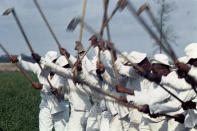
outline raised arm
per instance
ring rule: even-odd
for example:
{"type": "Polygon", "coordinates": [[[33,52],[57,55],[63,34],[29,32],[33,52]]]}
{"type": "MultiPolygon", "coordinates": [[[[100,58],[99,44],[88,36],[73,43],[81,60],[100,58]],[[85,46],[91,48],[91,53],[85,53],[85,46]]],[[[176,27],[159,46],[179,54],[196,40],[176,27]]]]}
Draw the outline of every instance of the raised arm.
{"type": "Polygon", "coordinates": [[[43,58],[42,57],[40,61],[42,65],[43,64],[45,67],[52,69],[50,70],[56,73],[61,76],[66,77],[73,77],[71,70],[64,68],[51,62],[48,62],[43,58]]]}
{"type": "Polygon", "coordinates": [[[27,71],[31,72],[35,74],[39,74],[38,73],[40,70],[39,65],[36,63],[28,62],[23,60],[21,56],[18,56],[17,60],[18,59],[19,66],[23,69],[27,71]]]}
{"type": "Polygon", "coordinates": [[[171,112],[175,112],[181,109],[182,107],[181,108],[181,103],[176,100],[174,100],[164,103],[160,103],[153,105],[149,106],[150,112],[152,114],[158,114],[156,113],[162,114],[160,113],[166,114],[171,112]]]}

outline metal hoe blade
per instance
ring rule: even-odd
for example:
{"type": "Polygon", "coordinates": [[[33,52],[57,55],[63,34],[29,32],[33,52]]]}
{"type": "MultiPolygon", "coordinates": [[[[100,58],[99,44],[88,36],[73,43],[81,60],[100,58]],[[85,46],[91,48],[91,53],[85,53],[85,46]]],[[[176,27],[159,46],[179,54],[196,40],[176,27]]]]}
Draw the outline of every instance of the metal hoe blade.
{"type": "Polygon", "coordinates": [[[10,8],[5,11],[4,12],[2,15],[8,15],[12,12],[14,8],[10,8]]]}
{"type": "Polygon", "coordinates": [[[71,31],[75,30],[75,29],[80,22],[81,20],[82,19],[78,17],[74,17],[76,18],[73,18],[67,27],[67,31],[71,31]]]}

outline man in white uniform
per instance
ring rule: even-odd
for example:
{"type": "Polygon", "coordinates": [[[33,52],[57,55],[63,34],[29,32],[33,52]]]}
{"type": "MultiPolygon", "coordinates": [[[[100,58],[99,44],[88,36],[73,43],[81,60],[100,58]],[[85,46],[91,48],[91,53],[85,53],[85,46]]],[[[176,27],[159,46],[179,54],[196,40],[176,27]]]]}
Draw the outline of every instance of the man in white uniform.
{"type": "MultiPolygon", "coordinates": [[[[89,117],[88,117],[86,130],[89,131],[94,131],[98,130],[103,131],[108,131],[109,129],[109,123],[110,115],[107,108],[105,99],[100,100],[100,99],[92,97],[93,102],[94,104],[91,109],[89,117]]],[[[92,64],[87,64],[82,62],[83,65],[81,66],[84,66],[89,69],[88,70],[89,74],[93,77],[90,78],[93,79],[98,82],[98,85],[94,85],[97,87],[99,86],[100,89],[107,90],[109,89],[109,85],[106,82],[109,77],[110,77],[105,69],[105,68],[101,61],[99,63],[98,60],[98,50],[99,50],[97,38],[96,36],[93,36],[90,38],[92,46],[94,47],[94,51],[96,55],[90,60],[89,58],[89,62],[87,62],[92,64]]],[[[94,90],[90,90],[91,93],[99,95],[94,91],[94,90]]],[[[88,60],[86,56],[86,61],[88,60]]],[[[106,96],[101,96],[104,97],[106,96]]]]}
{"type": "MultiPolygon", "coordinates": [[[[65,58],[61,61],[64,61],[64,68],[58,66],[51,63],[45,63],[47,66],[56,72],[56,71],[67,80],[68,86],[68,99],[70,103],[71,109],[71,113],[68,125],[67,127],[68,131],[84,131],[86,130],[87,120],[89,115],[90,107],[91,109],[91,104],[89,100],[89,95],[87,94],[85,85],[78,83],[76,83],[74,84],[72,79],[65,77],[64,73],[65,74],[71,76],[72,76],[72,69],[68,62],[65,58]],[[61,72],[58,72],[59,71],[61,72]]],[[[76,61],[76,58],[75,58],[71,55],[64,49],[62,47],[61,52],[62,55],[67,55],[67,58],[69,58],[69,60],[73,66],[76,61]]],[[[83,65],[83,70],[87,70],[86,69],[83,65]]],[[[46,61],[42,60],[40,61],[44,62],[46,61]]]]}
{"type": "MultiPolygon", "coordinates": [[[[40,91],[41,97],[40,109],[39,118],[39,127],[40,131],[52,131],[53,126],[55,129],[56,130],[61,131],[65,130],[66,124],[66,108],[65,103],[63,100],[60,102],[59,103],[57,99],[51,92],[51,90],[49,85],[47,81],[47,77],[48,78],[54,88],[58,90],[58,86],[57,86],[56,82],[52,82],[57,78],[53,79],[53,75],[54,75],[50,70],[46,68],[42,65],[43,70],[41,70],[38,64],[25,61],[19,56],[18,58],[18,62],[19,66],[25,70],[33,73],[36,74],[39,81],[42,86],[41,93],[40,91]]],[[[44,59],[49,62],[55,62],[58,56],[56,51],[50,51],[48,52],[47,52],[44,59]]]]}
{"type": "MultiPolygon", "coordinates": [[[[108,102],[109,109],[112,115],[112,119],[110,123],[110,131],[124,131],[128,130],[129,126],[130,125],[128,116],[129,112],[128,108],[121,105],[117,103],[108,102]]],[[[115,88],[116,84],[115,77],[112,64],[112,57],[110,51],[111,49],[108,47],[107,46],[108,50],[103,46],[105,45],[100,45],[100,47],[101,47],[104,60],[103,60],[106,67],[107,72],[109,72],[111,78],[111,82],[107,82],[107,83],[111,83],[110,86],[111,88],[109,89],[111,93],[112,93],[117,96],[120,96],[121,94],[122,93],[118,93],[115,88]]],[[[128,83],[128,78],[126,76],[122,75],[119,74],[118,77],[119,77],[119,81],[121,84],[122,85],[126,85],[127,81],[128,83]]],[[[116,58],[116,55],[114,51],[113,51],[115,59],[115,61],[120,58],[116,58]]]]}
{"type": "MultiPolygon", "coordinates": [[[[197,62],[197,52],[196,54],[197,48],[197,43],[191,43],[185,48],[186,58],[185,56],[185,61],[180,61],[176,63],[176,65],[182,74],[184,74],[185,79],[188,81],[193,88],[193,89],[185,87],[185,88],[182,89],[188,90],[188,89],[192,90],[196,90],[196,86],[197,86],[196,82],[197,78],[196,72],[197,62]],[[190,64],[191,66],[191,67],[189,66],[190,64]]],[[[197,114],[196,110],[188,110],[187,113],[187,117],[189,121],[187,122],[188,126],[189,127],[193,127],[192,131],[193,130],[196,130],[197,120],[197,114]]],[[[189,106],[185,108],[192,109],[196,108],[196,104],[197,100],[196,98],[193,100],[188,102],[189,106]]]]}
{"type": "MultiPolygon", "coordinates": [[[[131,86],[130,88],[128,87],[127,89],[132,89],[132,91],[126,91],[124,92],[136,96],[133,96],[127,95],[127,100],[133,102],[138,105],[144,104],[150,102],[146,97],[140,97],[142,96],[146,94],[147,94],[153,90],[155,85],[151,82],[143,78],[138,70],[134,70],[132,67],[128,66],[125,66],[127,67],[122,69],[122,70],[124,69],[126,75],[127,74],[131,77],[130,84],[127,86],[131,86]],[[135,81],[133,80],[136,79],[138,78],[138,83],[136,83],[136,80],[135,81]],[[137,77],[134,77],[135,76],[137,77]],[[136,98],[133,98],[134,97],[136,98]]],[[[131,61],[141,67],[147,72],[150,72],[151,70],[151,66],[146,57],[146,54],[134,51],[129,55],[131,61]]],[[[146,115],[143,115],[142,119],[135,120],[134,123],[139,124],[140,124],[139,129],[142,130],[151,130],[150,128],[154,127],[153,129],[157,130],[159,128],[156,128],[156,125],[158,125],[157,127],[159,127],[158,121],[159,122],[161,122],[161,120],[154,119],[150,119],[150,117],[146,115]]],[[[135,116],[137,119],[136,112],[139,114],[141,114],[136,111],[135,109],[131,114],[131,116],[135,116]]],[[[132,129],[132,124],[131,126],[131,131],[132,129]]],[[[161,125],[164,123],[159,124],[161,125]]],[[[120,65],[119,67],[121,67],[120,65]]],[[[137,115],[139,116],[141,115],[137,115]]],[[[124,91],[124,88],[123,89],[124,91]]]]}
{"type": "MultiPolygon", "coordinates": [[[[174,98],[173,97],[169,99],[163,95],[166,94],[166,96],[170,96],[160,87],[155,88],[157,89],[152,90],[152,92],[150,92],[150,94],[140,95],[139,96],[138,101],[143,98],[146,99],[144,100],[148,100],[143,104],[148,103],[150,110],[150,112],[154,114],[159,112],[156,111],[160,111],[160,113],[173,115],[177,115],[179,113],[184,111],[182,110],[180,110],[181,111],[177,113],[175,112],[179,110],[179,106],[181,107],[181,103],[174,98]],[[156,99],[156,100],[153,104],[153,102],[150,103],[148,102],[153,100],[156,99]],[[167,98],[166,100],[162,98],[167,98]],[[160,92],[158,89],[161,89],[160,92]],[[162,90],[164,91],[162,94],[162,90]],[[174,103],[172,102],[173,100],[174,102],[174,103]],[[174,104],[169,104],[172,103],[174,104]],[[160,109],[155,109],[158,108],[160,109]],[[139,97],[143,97],[141,98],[139,97]],[[160,97],[157,97],[158,96],[160,97]],[[160,98],[162,99],[159,99],[160,98]]],[[[173,78],[172,76],[173,72],[168,73],[163,69],[165,68],[161,69],[162,65],[169,66],[169,63],[167,59],[164,59],[168,57],[161,54],[157,55],[156,54],[153,62],[153,72],[162,72],[167,75],[162,76],[162,78],[164,77],[168,77],[170,76],[173,81],[173,82],[177,83],[173,80],[176,80],[179,82],[183,83],[181,78],[178,81],[178,77],[176,74],[173,78]]],[[[171,119],[169,120],[168,121],[168,130],[186,130],[186,128],[182,127],[184,126],[180,124],[177,122],[173,120],[175,119],[171,119]]],[[[169,84],[165,84],[168,85],[168,86],[164,86],[174,94],[180,98],[184,98],[181,100],[186,101],[194,95],[189,95],[189,98],[188,96],[188,92],[180,93],[177,92],[172,90],[172,88],[169,88],[169,84]],[[187,96],[185,96],[186,94],[187,96]]],[[[186,85],[185,83],[184,85],[186,85]]]]}

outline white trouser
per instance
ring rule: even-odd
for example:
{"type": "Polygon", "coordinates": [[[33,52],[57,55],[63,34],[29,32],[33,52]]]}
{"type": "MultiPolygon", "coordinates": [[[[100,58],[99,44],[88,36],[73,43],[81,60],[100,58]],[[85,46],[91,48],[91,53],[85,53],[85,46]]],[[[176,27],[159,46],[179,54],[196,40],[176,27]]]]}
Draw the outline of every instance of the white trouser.
{"type": "Polygon", "coordinates": [[[197,126],[195,126],[195,127],[190,129],[190,131],[197,131],[197,126]]]}
{"type": "Polygon", "coordinates": [[[142,131],[156,131],[160,130],[161,131],[166,130],[168,126],[167,124],[167,120],[164,118],[157,119],[155,118],[156,119],[151,119],[145,115],[145,116],[142,117],[142,120],[139,126],[139,130],[142,131]]]}
{"type": "Polygon", "coordinates": [[[101,117],[102,116],[98,115],[95,117],[88,117],[87,122],[86,131],[99,131],[99,122],[101,117]]]}
{"type": "Polygon", "coordinates": [[[141,122],[142,117],[143,113],[140,112],[136,109],[130,109],[129,112],[129,116],[130,122],[137,123],[135,124],[140,124],[141,122]]]}
{"type": "Polygon", "coordinates": [[[109,111],[105,111],[101,113],[100,126],[100,131],[109,131],[110,128],[110,124],[111,118],[112,117],[110,112],[109,111]]]}
{"type": "Polygon", "coordinates": [[[101,112],[102,112],[100,107],[98,103],[95,103],[92,107],[90,111],[90,113],[88,117],[87,122],[86,131],[99,131],[99,127],[101,116],[101,112]]]}
{"type": "MultiPolygon", "coordinates": [[[[139,124],[131,122],[129,123],[129,128],[128,131],[139,131],[138,129],[139,129],[139,124]]],[[[141,130],[140,130],[141,131],[141,130]]]]}
{"type": "Polygon", "coordinates": [[[127,131],[129,128],[130,123],[129,122],[128,116],[125,117],[120,119],[120,117],[121,116],[117,115],[116,116],[112,118],[112,120],[110,124],[110,131],[127,131]]]}
{"type": "Polygon", "coordinates": [[[169,119],[168,122],[168,131],[187,131],[190,129],[183,126],[185,125],[178,122],[173,119],[169,119]]]}
{"type": "Polygon", "coordinates": [[[83,111],[71,109],[71,113],[68,124],[67,125],[67,130],[70,131],[85,131],[87,122],[88,114],[89,116],[89,111],[83,111]]]}
{"type": "Polygon", "coordinates": [[[53,125],[56,131],[65,131],[66,127],[66,117],[69,117],[65,115],[67,114],[66,111],[60,112],[53,114],[50,113],[50,109],[46,107],[45,108],[41,108],[40,110],[39,117],[39,127],[40,131],[52,131],[53,125]]]}
{"type": "MultiPolygon", "coordinates": [[[[149,122],[148,122],[142,117],[142,120],[140,124],[139,125],[139,130],[142,131],[151,131],[149,125],[148,126],[149,122]]],[[[134,128],[131,124],[131,127],[129,128],[134,128]]],[[[132,131],[132,129],[129,130],[132,131]]]]}
{"type": "Polygon", "coordinates": [[[168,130],[166,129],[170,127],[167,127],[170,125],[167,124],[167,120],[162,120],[158,122],[149,122],[149,124],[148,124],[150,128],[151,131],[157,131],[160,130],[158,131],[168,130]]]}
{"type": "Polygon", "coordinates": [[[141,123],[142,117],[143,114],[137,110],[135,109],[130,109],[129,112],[129,116],[128,116],[130,121],[129,130],[130,131],[137,131],[139,128],[139,124],[144,124],[144,126],[143,128],[145,129],[142,130],[145,130],[149,128],[145,128],[144,127],[148,127],[147,126],[146,123],[141,123]]]}

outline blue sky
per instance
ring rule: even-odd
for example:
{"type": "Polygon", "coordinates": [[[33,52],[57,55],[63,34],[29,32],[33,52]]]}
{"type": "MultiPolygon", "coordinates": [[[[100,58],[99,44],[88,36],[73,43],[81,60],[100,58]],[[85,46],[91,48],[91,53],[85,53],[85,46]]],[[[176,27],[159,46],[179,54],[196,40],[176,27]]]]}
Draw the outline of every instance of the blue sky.
{"type": "MultiPolygon", "coordinates": [[[[56,44],[43,21],[32,0],[0,0],[0,13],[3,13],[7,8],[14,7],[19,17],[27,35],[35,51],[43,56],[49,50],[57,50],[56,44]]],[[[79,34],[79,27],[73,32],[66,32],[66,27],[72,18],[76,16],[80,16],[82,7],[82,0],[38,0],[39,3],[48,20],[56,34],[62,46],[66,48],[71,54],[75,55],[76,53],[74,49],[75,42],[78,38],[79,34]]],[[[122,51],[132,52],[131,51],[135,50],[148,53],[150,56],[152,53],[152,48],[153,40],[142,27],[137,21],[130,13],[126,8],[121,12],[119,11],[115,16],[110,23],[112,41],[116,44],[114,45],[122,51]]],[[[177,45],[173,47],[178,56],[184,56],[184,49],[186,45],[192,42],[197,42],[197,32],[196,27],[197,19],[196,15],[197,9],[197,0],[173,0],[176,5],[176,9],[171,13],[171,17],[169,23],[174,29],[174,31],[178,37],[177,40],[177,45]]],[[[14,54],[18,54],[22,53],[30,55],[30,53],[12,15],[7,16],[0,16],[0,42],[8,49],[10,53],[14,54]]],[[[102,0],[88,0],[85,21],[91,25],[95,30],[99,31],[101,24],[103,12],[103,5],[102,0]]],[[[153,0],[132,0],[136,8],[139,8],[143,3],[147,2],[155,13],[158,7],[153,3],[153,0]]],[[[85,49],[89,43],[87,40],[91,35],[84,30],[83,37],[82,41],[85,49]]],[[[109,14],[115,6],[116,0],[110,0],[110,5],[109,14]]],[[[0,50],[0,55],[4,54],[0,50]]],[[[144,13],[143,16],[146,17],[144,13]]]]}

